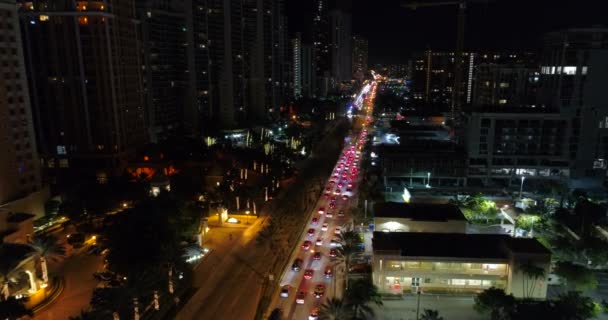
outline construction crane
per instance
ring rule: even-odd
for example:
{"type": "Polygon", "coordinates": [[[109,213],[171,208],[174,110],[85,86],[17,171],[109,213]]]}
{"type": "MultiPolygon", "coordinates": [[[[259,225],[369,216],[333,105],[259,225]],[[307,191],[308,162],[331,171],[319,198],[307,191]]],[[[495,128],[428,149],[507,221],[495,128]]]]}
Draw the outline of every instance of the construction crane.
{"type": "Polygon", "coordinates": [[[487,0],[457,0],[455,1],[429,2],[420,2],[414,1],[402,4],[402,7],[414,10],[425,7],[445,6],[450,5],[455,5],[458,7],[457,20],[457,36],[454,66],[455,66],[454,75],[454,84],[452,92],[451,111],[451,116],[453,120],[455,117],[455,109],[460,109],[461,103],[459,94],[460,94],[462,83],[462,55],[464,43],[465,19],[465,15],[468,2],[487,2],[487,0]]]}

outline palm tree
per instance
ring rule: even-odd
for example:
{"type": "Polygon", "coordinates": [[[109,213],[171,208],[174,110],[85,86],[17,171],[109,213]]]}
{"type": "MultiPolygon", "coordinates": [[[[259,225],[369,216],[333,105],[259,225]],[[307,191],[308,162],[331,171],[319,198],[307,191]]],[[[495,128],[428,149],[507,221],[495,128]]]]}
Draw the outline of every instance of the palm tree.
{"type": "Polygon", "coordinates": [[[520,272],[523,274],[522,279],[522,285],[523,283],[522,289],[523,297],[531,297],[535,290],[536,284],[538,280],[545,277],[545,270],[542,268],[535,265],[530,261],[528,261],[520,265],[519,268],[520,272]]]}
{"type": "Polygon", "coordinates": [[[27,298],[17,299],[11,296],[10,298],[0,301],[0,319],[7,320],[16,320],[22,317],[27,316],[33,316],[32,310],[26,308],[24,304],[27,300],[27,298]]]}
{"type": "Polygon", "coordinates": [[[360,235],[355,231],[351,227],[350,229],[345,230],[339,235],[338,240],[341,245],[336,250],[338,254],[337,256],[344,262],[345,266],[346,285],[348,288],[348,280],[349,270],[351,263],[352,259],[356,257],[359,252],[359,247],[363,242],[360,235]]]}
{"type": "Polygon", "coordinates": [[[42,271],[43,284],[48,285],[48,275],[47,260],[58,260],[64,257],[66,252],[64,245],[59,242],[57,238],[51,235],[46,235],[48,236],[37,237],[33,239],[31,245],[34,250],[35,251],[31,253],[39,259],[42,271]]]}
{"type": "Polygon", "coordinates": [[[345,320],[349,314],[349,310],[342,300],[334,297],[328,300],[320,306],[319,315],[319,320],[345,320]]]}
{"type": "Polygon", "coordinates": [[[439,315],[438,311],[429,309],[424,309],[424,311],[420,318],[420,320],[444,320],[444,318],[440,316],[439,315]]]}
{"type": "Polygon", "coordinates": [[[23,265],[30,259],[25,259],[17,255],[6,245],[0,244],[0,297],[2,297],[2,300],[8,300],[10,296],[10,284],[18,275],[22,271],[23,265]]]}
{"type": "Polygon", "coordinates": [[[369,305],[370,301],[379,306],[383,305],[378,289],[371,281],[371,279],[357,279],[350,284],[346,292],[346,299],[347,305],[352,311],[353,319],[365,319],[374,318],[375,314],[373,309],[369,305]]]}

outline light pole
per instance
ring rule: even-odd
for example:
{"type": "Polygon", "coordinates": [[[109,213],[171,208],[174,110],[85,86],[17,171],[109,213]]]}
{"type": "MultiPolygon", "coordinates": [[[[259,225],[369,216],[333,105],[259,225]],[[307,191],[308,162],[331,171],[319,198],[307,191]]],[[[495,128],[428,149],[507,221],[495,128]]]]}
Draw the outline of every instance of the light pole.
{"type": "Polygon", "coordinates": [[[430,188],[430,177],[431,173],[429,172],[427,172],[427,182],[426,187],[429,188],[430,188]]]}
{"type": "Polygon", "coordinates": [[[522,199],[523,189],[524,179],[525,181],[525,176],[522,176],[521,179],[520,190],[519,197],[521,201],[522,199]]]}

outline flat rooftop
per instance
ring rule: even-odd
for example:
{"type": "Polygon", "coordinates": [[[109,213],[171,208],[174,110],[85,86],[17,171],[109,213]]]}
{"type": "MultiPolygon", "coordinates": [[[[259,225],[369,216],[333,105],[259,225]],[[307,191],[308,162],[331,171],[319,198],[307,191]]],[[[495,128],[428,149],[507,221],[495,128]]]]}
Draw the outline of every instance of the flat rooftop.
{"type": "Polygon", "coordinates": [[[381,251],[399,251],[402,257],[430,257],[486,259],[507,259],[513,254],[524,254],[543,255],[549,258],[552,253],[535,239],[527,238],[513,238],[507,235],[481,234],[439,233],[374,232],[372,241],[374,252],[381,251]]]}
{"type": "Polygon", "coordinates": [[[418,203],[382,202],[384,203],[376,203],[374,207],[374,213],[375,217],[394,218],[405,218],[418,221],[443,221],[454,220],[467,221],[461,210],[457,206],[450,204],[418,203]]]}

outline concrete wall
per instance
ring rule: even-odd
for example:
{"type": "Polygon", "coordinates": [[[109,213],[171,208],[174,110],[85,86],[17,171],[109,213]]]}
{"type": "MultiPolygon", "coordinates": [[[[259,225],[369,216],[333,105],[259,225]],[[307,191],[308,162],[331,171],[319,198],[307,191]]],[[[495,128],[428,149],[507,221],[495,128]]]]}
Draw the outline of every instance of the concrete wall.
{"type": "Polygon", "coordinates": [[[32,193],[27,196],[23,198],[19,199],[0,205],[0,209],[1,209],[13,212],[21,212],[25,213],[34,214],[36,219],[41,217],[45,214],[45,210],[44,206],[46,201],[50,198],[50,191],[48,186],[36,192],[32,193]]]}
{"type": "Polygon", "coordinates": [[[466,228],[467,224],[466,221],[455,220],[443,221],[414,221],[410,219],[400,218],[393,218],[375,217],[375,231],[383,231],[387,230],[393,232],[425,232],[448,233],[466,233],[466,228]]]}

